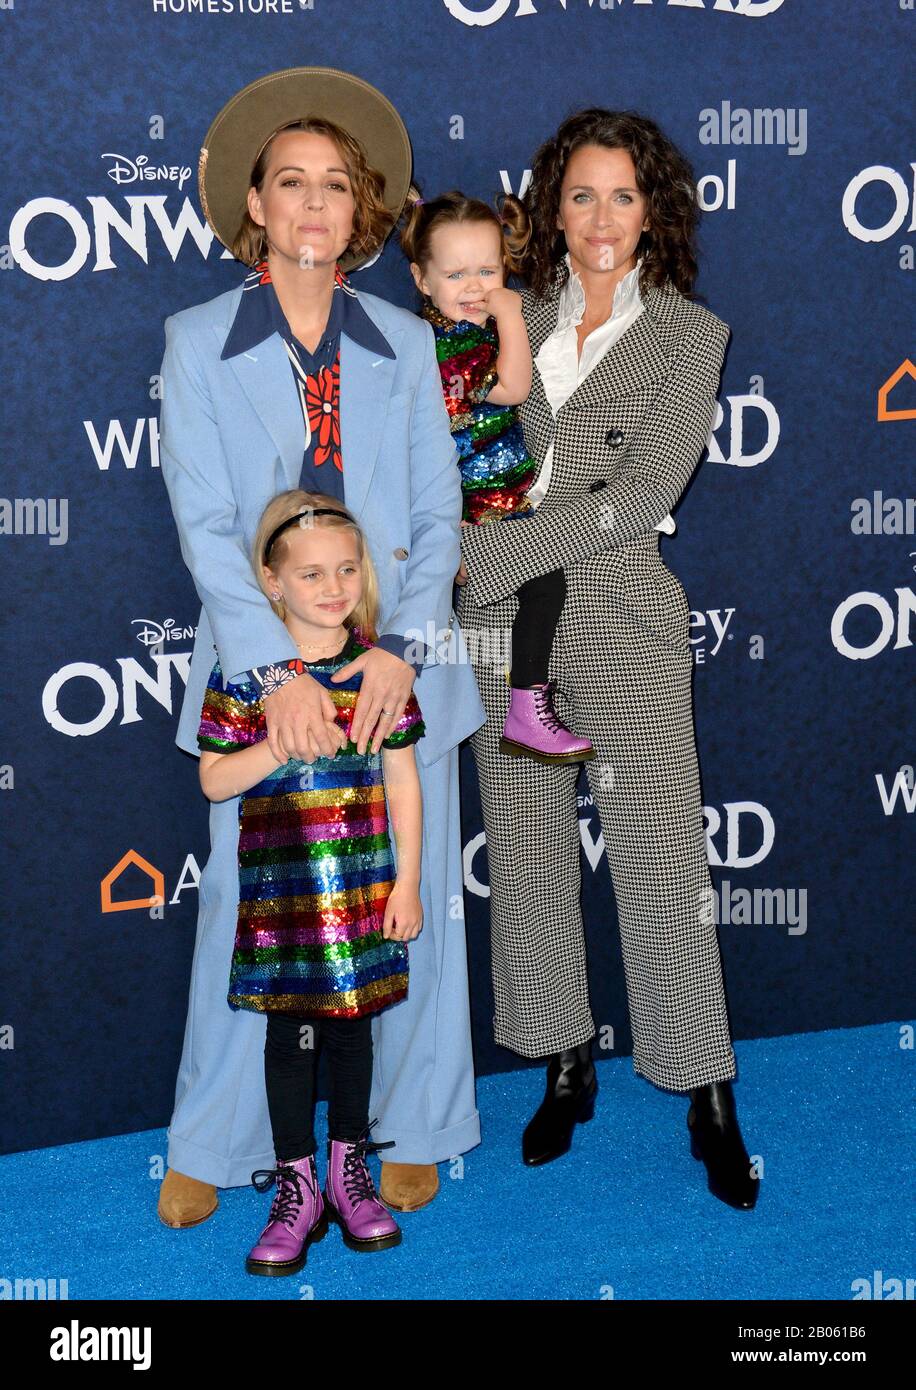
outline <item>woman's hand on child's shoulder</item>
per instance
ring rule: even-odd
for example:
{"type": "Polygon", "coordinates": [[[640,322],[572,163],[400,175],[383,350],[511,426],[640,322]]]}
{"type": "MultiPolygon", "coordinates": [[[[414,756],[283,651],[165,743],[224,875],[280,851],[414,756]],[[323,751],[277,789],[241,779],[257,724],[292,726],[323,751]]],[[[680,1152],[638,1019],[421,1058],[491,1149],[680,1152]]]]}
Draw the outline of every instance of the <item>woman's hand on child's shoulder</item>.
{"type": "Polygon", "coordinates": [[[417,889],[399,885],[396,881],[386,903],[382,934],[385,939],[409,941],[415,939],[420,933],[423,923],[423,910],[417,889]]]}

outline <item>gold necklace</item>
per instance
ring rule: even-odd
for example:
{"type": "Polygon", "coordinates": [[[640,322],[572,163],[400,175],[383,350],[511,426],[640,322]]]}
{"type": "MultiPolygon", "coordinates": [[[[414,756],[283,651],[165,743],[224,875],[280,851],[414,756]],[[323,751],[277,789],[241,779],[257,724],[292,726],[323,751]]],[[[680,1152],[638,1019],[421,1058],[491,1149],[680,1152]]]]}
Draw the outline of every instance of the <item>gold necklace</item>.
{"type": "MultiPolygon", "coordinates": [[[[298,650],[317,650],[328,646],[327,642],[322,643],[306,644],[296,643],[298,650]]],[[[335,651],[340,648],[340,638],[335,642],[335,651]]],[[[322,652],[321,654],[333,655],[335,652],[322,652]]]]}

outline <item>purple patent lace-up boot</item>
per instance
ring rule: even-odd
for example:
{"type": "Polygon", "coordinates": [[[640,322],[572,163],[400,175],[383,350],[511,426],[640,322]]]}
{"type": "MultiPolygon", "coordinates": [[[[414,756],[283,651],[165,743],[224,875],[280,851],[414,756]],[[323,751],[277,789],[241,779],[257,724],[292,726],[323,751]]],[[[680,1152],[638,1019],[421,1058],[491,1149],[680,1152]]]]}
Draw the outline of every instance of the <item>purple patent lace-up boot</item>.
{"type": "Polygon", "coordinates": [[[511,687],[510,702],[500,743],[501,751],[509,755],[527,757],[550,764],[586,761],[595,756],[594,748],[589,740],[570,731],[556,714],[553,703],[553,695],[557,685],[553,680],[530,687],[511,687]]]}
{"type": "Polygon", "coordinates": [[[276,1179],[277,1188],[268,1223],[245,1261],[248,1273],[275,1276],[294,1274],[305,1264],[309,1246],[321,1240],[328,1231],[328,1219],[318,1181],[314,1154],[295,1161],[278,1163],[273,1170],[257,1170],[252,1173],[252,1183],[258,1191],[266,1191],[276,1179]]]}
{"type": "Polygon", "coordinates": [[[401,1230],[378,1196],[366,1159],[367,1154],[393,1145],[395,1141],[368,1143],[369,1130],[378,1122],[373,1120],[361,1133],[356,1141],[328,1139],[328,1169],[324,1192],[327,1217],[340,1226],[345,1244],[352,1250],[361,1251],[381,1250],[400,1244],[402,1237],[401,1230]]]}

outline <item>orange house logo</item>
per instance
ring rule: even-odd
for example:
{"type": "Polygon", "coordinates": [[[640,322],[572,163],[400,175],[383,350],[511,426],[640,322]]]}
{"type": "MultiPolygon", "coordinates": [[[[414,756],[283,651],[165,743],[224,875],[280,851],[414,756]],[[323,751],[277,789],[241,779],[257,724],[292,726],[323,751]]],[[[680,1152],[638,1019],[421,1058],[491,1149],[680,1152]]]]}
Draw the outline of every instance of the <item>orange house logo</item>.
{"type": "Polygon", "coordinates": [[[109,873],[101,880],[101,905],[103,913],[161,906],[164,902],[164,875],[138,853],[133,850],[128,850],[109,873]],[[112,886],[120,876],[130,866],[137,867],[151,878],[154,893],[151,897],[116,901],[112,900],[112,886]]]}
{"type": "Polygon", "coordinates": [[[877,419],[880,421],[916,419],[916,408],[893,408],[889,406],[888,401],[890,395],[905,376],[916,382],[916,367],[910,359],[905,359],[880,388],[878,394],[878,408],[877,419]]]}

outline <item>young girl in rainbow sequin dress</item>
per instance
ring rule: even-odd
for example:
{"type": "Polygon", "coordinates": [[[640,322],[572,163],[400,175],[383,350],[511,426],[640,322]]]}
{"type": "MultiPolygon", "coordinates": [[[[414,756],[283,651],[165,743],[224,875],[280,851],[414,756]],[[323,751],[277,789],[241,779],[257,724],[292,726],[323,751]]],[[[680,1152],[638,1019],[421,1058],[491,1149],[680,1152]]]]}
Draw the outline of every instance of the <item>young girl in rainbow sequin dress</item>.
{"type": "MultiPolygon", "coordinates": [[[[464,503],[462,526],[529,517],[538,503],[527,495],[538,471],[527,450],[515,407],[526,400],[531,386],[532,357],[518,293],[504,285],[506,274],[517,271],[530,234],[526,208],[514,195],[505,194],[499,214],[481,200],[468,198],[456,189],[428,201],[418,197],[409,204],[399,240],[423,299],[420,313],[433,327],[445,401],[458,454],[464,503]]],[[[518,610],[512,625],[510,699],[500,744],[503,752],[548,763],[580,762],[595,757],[591,742],[567,729],[552,705],[555,683],[548,679],[549,658],[567,592],[564,572],[557,570],[528,581],[517,590],[518,610]]]]}
{"type": "Polygon", "coordinates": [[[205,694],[198,737],[202,791],[213,801],[239,795],[239,912],[228,990],[229,1007],[267,1012],[265,1080],[277,1167],[251,1174],[258,1191],[277,1186],[268,1221],[245,1263],[250,1274],[289,1275],[303,1267],[309,1246],[326,1235],[329,1219],[339,1225],[346,1245],[362,1252],[398,1245],[401,1231],[377,1195],[365,1155],[388,1145],[369,1142],[368,1108],[372,1073],[371,1017],[408,994],[408,943],[421,931],[420,877],[422,822],[420,785],[412,746],[425,731],[414,693],[390,736],[361,754],[349,736],[362,673],[335,684],[331,676],[376,641],[377,579],[362,530],[337,499],[293,489],[273,498],[262,515],[253,545],[254,574],[302,653],[302,668],[327,688],[327,717],[336,720],[339,748],[333,757],[278,762],[268,744],[262,691],[251,682],[225,683],[217,659],[205,694]],[[331,1093],[328,1114],[327,1174],[323,1194],[318,1183],[313,1119],[319,1042],[328,1052],[331,1093]],[[389,808],[396,842],[396,869],[387,825],[389,808]]]}

